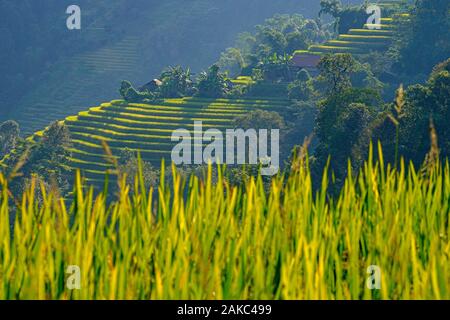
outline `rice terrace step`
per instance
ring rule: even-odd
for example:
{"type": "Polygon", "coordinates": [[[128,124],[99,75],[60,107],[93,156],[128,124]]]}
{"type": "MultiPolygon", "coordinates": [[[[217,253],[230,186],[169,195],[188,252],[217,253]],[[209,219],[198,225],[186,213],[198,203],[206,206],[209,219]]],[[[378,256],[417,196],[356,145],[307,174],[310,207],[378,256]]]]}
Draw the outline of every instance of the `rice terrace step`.
{"type": "Polygon", "coordinates": [[[336,40],[330,40],[320,45],[312,45],[306,50],[301,50],[295,51],[291,63],[299,68],[305,68],[313,72],[317,66],[319,61],[319,57],[326,54],[349,53],[356,55],[368,54],[372,51],[386,51],[389,47],[397,29],[398,24],[401,19],[407,19],[409,14],[400,12],[408,2],[406,1],[393,1],[381,1],[375,4],[384,9],[395,10],[391,16],[381,18],[380,24],[373,24],[374,28],[369,28],[368,24],[361,25],[361,28],[352,28],[345,34],[339,34],[336,40]]]}

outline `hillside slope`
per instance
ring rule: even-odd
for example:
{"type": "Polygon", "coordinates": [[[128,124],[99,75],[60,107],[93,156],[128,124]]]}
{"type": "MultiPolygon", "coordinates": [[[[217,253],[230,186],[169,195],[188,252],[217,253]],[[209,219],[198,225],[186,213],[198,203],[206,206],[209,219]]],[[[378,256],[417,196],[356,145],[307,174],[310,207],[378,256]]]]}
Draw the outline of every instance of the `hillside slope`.
{"type": "MultiPolygon", "coordinates": [[[[249,0],[244,2],[239,0],[220,1],[200,0],[134,1],[132,5],[128,2],[115,0],[111,3],[110,12],[96,18],[95,4],[89,1],[82,2],[81,9],[92,13],[85,20],[81,31],[77,35],[66,30],[53,38],[66,37],[70,39],[55,46],[57,52],[66,53],[60,56],[49,48],[39,48],[53,54],[55,61],[44,68],[44,72],[34,76],[30,86],[20,91],[20,97],[10,92],[3,92],[0,99],[4,108],[11,107],[8,113],[2,115],[0,120],[11,119],[18,121],[21,126],[22,134],[27,135],[43,128],[51,122],[86,109],[90,106],[116,98],[120,80],[128,79],[139,85],[157,76],[165,66],[179,64],[191,67],[195,73],[217,60],[221,51],[231,45],[237,33],[247,30],[276,13],[302,13],[308,16],[316,16],[320,0],[299,2],[292,0],[285,0],[282,4],[266,0],[249,0]],[[77,48],[73,55],[67,54],[72,45],[77,48]]],[[[55,22],[65,28],[65,9],[55,22]]]]}

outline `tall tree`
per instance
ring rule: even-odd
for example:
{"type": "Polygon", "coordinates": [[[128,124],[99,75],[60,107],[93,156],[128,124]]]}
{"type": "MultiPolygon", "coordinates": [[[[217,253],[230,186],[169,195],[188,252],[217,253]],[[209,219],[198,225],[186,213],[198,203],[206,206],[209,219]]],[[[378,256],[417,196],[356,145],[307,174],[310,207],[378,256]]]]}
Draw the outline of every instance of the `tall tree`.
{"type": "Polygon", "coordinates": [[[327,91],[331,94],[336,94],[342,91],[351,87],[351,74],[357,70],[357,61],[353,58],[351,54],[335,54],[333,55],[327,55],[322,58],[319,63],[318,67],[320,71],[319,81],[324,81],[327,85],[327,91]]]}

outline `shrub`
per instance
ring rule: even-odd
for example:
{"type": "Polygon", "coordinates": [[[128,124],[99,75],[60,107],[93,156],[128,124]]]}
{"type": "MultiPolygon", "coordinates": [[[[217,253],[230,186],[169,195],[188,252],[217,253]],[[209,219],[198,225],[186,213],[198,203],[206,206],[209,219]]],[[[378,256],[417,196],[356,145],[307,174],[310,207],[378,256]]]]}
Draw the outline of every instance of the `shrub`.
{"type": "Polygon", "coordinates": [[[138,103],[152,100],[156,97],[151,93],[147,91],[143,92],[137,91],[132,85],[129,81],[122,81],[121,86],[119,91],[123,99],[131,103],[138,103]]]}

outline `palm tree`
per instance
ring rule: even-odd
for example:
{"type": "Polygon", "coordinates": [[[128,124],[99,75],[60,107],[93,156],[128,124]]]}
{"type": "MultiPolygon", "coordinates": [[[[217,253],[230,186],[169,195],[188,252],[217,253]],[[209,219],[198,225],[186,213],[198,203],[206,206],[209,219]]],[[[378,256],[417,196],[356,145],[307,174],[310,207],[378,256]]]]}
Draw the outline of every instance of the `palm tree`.
{"type": "Polygon", "coordinates": [[[167,98],[177,98],[192,94],[193,86],[193,82],[191,78],[191,72],[189,68],[185,70],[180,66],[176,66],[174,67],[170,67],[165,71],[161,74],[161,78],[162,84],[159,89],[162,97],[167,98]]]}
{"type": "Polygon", "coordinates": [[[198,94],[203,97],[213,98],[217,98],[222,97],[227,93],[229,89],[229,85],[225,74],[220,72],[220,68],[216,65],[214,65],[209,68],[207,72],[205,71],[200,74],[198,80],[198,94]]]}

